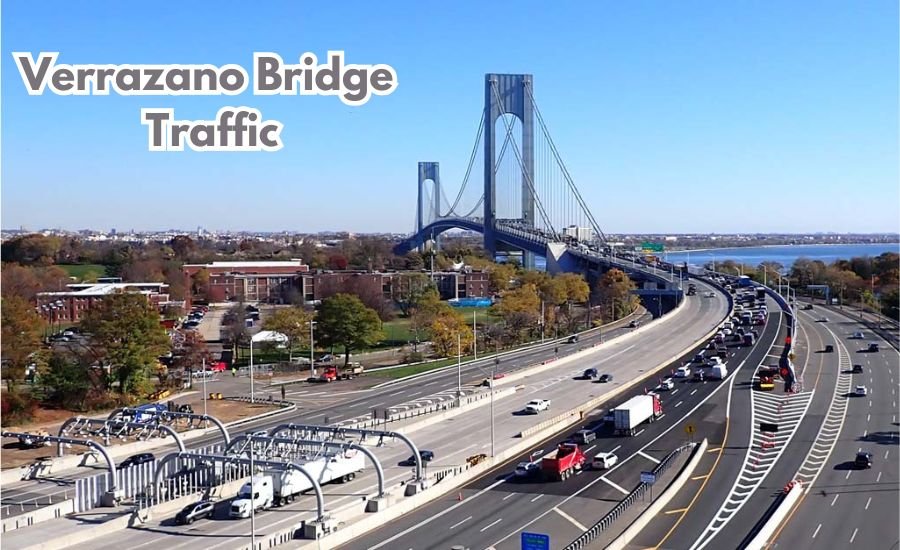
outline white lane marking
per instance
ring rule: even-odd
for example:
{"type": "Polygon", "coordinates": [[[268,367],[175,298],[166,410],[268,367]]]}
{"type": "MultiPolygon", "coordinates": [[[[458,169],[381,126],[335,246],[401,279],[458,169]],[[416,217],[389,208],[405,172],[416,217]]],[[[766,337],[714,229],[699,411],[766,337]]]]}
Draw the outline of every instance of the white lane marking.
{"type": "Polygon", "coordinates": [[[836,494],[831,504],[832,508],[838,499],[840,495],[841,494],[836,494]]]}
{"type": "Polygon", "coordinates": [[[876,479],[876,483],[880,482],[881,477],[882,473],[880,471],[876,479]]]}
{"type": "Polygon", "coordinates": [[[594,449],[596,446],[597,445],[592,445],[592,446],[584,450],[585,453],[587,453],[594,449]]]}
{"type": "Polygon", "coordinates": [[[889,450],[886,450],[884,457],[884,460],[887,460],[888,458],[889,450]]]}
{"type": "Polygon", "coordinates": [[[640,431],[636,433],[634,437],[636,437],[643,433],[646,430],[644,429],[640,430],[640,431]]]}
{"type": "Polygon", "coordinates": [[[423,394],[426,392],[419,392],[411,394],[410,393],[410,397],[415,397],[423,394]]]}
{"type": "Polygon", "coordinates": [[[531,498],[531,502],[534,502],[546,495],[543,494],[540,494],[538,495],[532,499],[531,498]]]}
{"type": "Polygon", "coordinates": [[[610,451],[614,453],[616,451],[620,448],[621,448],[621,445],[619,445],[617,446],[610,451]]]}
{"type": "Polygon", "coordinates": [[[676,394],[679,390],[677,389],[675,389],[671,391],[671,395],[672,395],[676,394]]]}
{"type": "Polygon", "coordinates": [[[872,401],[870,399],[869,401],[869,407],[873,406],[872,405],[872,401]]]}
{"type": "Polygon", "coordinates": [[[629,495],[629,491],[628,491],[617,484],[608,479],[604,476],[604,477],[597,478],[605,482],[611,486],[625,495],[629,495]]]}
{"type": "Polygon", "coordinates": [[[452,525],[449,529],[451,530],[455,528],[469,520],[472,519],[472,516],[469,516],[464,519],[452,525]]]}
{"type": "Polygon", "coordinates": [[[699,390],[695,389],[692,391],[691,391],[689,395],[693,395],[699,390]]]}
{"type": "Polygon", "coordinates": [[[870,422],[871,418],[871,414],[867,414],[867,422],[870,422]]]}
{"type": "Polygon", "coordinates": [[[566,519],[574,525],[580,531],[584,532],[589,529],[583,525],[571,516],[567,514],[561,510],[557,507],[553,509],[561,516],[566,519]]]}
{"type": "Polygon", "coordinates": [[[652,456],[647,454],[642,451],[639,451],[635,454],[638,454],[655,463],[659,464],[660,460],[657,459],[652,456]]]}
{"type": "Polygon", "coordinates": [[[497,520],[486,526],[480,530],[480,532],[484,532],[485,531],[491,527],[502,521],[502,518],[498,518],[497,520]]]}
{"type": "Polygon", "coordinates": [[[819,531],[822,525],[820,522],[815,530],[812,536],[813,540],[815,538],[819,531]]]}
{"type": "Polygon", "coordinates": [[[679,401],[674,407],[676,408],[680,406],[683,402],[684,401],[679,401]]]}
{"type": "Polygon", "coordinates": [[[510,493],[502,499],[500,499],[504,501],[514,496],[517,493],[510,493]]]}
{"type": "Polygon", "coordinates": [[[871,502],[871,497],[868,497],[866,504],[864,508],[866,510],[868,510],[869,506],[871,502]]]}
{"type": "Polygon", "coordinates": [[[369,406],[369,408],[372,408],[385,405],[387,403],[385,402],[378,402],[380,403],[376,403],[369,406]]]}
{"type": "Polygon", "coordinates": [[[845,479],[849,479],[850,476],[852,472],[850,471],[848,471],[845,477],[845,479]]]}
{"type": "Polygon", "coordinates": [[[858,528],[855,528],[849,542],[852,543],[853,543],[858,531],[858,528]]]}

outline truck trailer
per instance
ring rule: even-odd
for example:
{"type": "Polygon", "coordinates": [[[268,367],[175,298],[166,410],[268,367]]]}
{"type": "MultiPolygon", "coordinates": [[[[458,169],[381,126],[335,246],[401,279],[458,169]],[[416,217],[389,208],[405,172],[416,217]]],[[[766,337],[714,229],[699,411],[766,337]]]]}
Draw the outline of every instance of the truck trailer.
{"type": "Polygon", "coordinates": [[[557,480],[564,480],[573,475],[583,467],[586,457],[578,445],[573,443],[561,443],[556,450],[544,456],[541,461],[541,469],[544,477],[548,479],[557,480]]]}
{"type": "MultiPolygon", "coordinates": [[[[251,498],[250,482],[244,484],[230,507],[230,515],[233,519],[250,517],[251,505],[257,510],[267,508],[272,505],[278,506],[297,499],[303,492],[312,489],[312,485],[302,473],[294,469],[289,470],[269,470],[263,475],[252,476],[255,496],[251,498]]],[[[321,485],[331,482],[343,483],[354,479],[357,473],[364,469],[365,456],[357,450],[352,449],[338,453],[319,456],[306,461],[295,461],[302,467],[321,485]]]]}
{"type": "Polygon", "coordinates": [[[662,406],[658,395],[652,394],[646,394],[633,397],[613,410],[615,433],[618,435],[623,435],[634,436],[636,427],[647,421],[651,422],[656,418],[662,415],[662,406]]]}

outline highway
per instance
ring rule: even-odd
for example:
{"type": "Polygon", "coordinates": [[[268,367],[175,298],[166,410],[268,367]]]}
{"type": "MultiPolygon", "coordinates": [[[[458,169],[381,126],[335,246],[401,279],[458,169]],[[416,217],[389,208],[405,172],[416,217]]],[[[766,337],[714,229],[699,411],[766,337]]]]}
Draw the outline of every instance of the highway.
{"type": "MultiPolygon", "coordinates": [[[[591,359],[561,366],[559,371],[552,371],[528,377],[521,382],[526,388],[512,396],[498,400],[495,406],[497,452],[516,444],[518,432],[543,420],[553,413],[611,390],[623,381],[665,361],[676,350],[682,349],[718,324],[725,314],[728,301],[723,298],[702,298],[698,296],[689,298],[678,318],[657,326],[648,326],[639,338],[608,342],[597,349],[591,359]],[[551,399],[554,403],[551,412],[536,416],[519,415],[525,402],[534,398],[551,399]],[[588,382],[577,378],[587,365],[615,375],[615,383],[606,385],[588,382]]],[[[249,535],[249,521],[224,520],[225,510],[220,508],[216,520],[197,523],[187,528],[172,527],[166,518],[158,518],[143,528],[133,529],[97,539],[80,548],[145,548],[162,543],[171,548],[226,548],[244,543],[249,535]],[[176,535],[171,540],[166,535],[176,535]]],[[[417,431],[412,435],[419,448],[433,450],[437,455],[430,468],[461,464],[467,456],[490,451],[490,435],[489,408],[485,406],[417,431]]],[[[327,508],[333,512],[344,506],[357,506],[361,496],[373,492],[375,485],[374,473],[368,468],[365,473],[349,484],[324,486],[327,508]]],[[[295,504],[261,514],[256,518],[256,531],[260,536],[304,519],[312,519],[313,498],[306,497],[295,504]]],[[[389,485],[408,478],[410,469],[396,464],[410,454],[405,446],[394,442],[374,450],[384,466],[389,485]]],[[[679,388],[681,392],[666,396],[665,400],[673,400],[672,410],[686,410],[702,392],[679,388]]],[[[648,455],[657,454],[660,458],[672,449],[652,446],[644,450],[648,455]]],[[[646,440],[650,433],[634,440],[646,440]]],[[[708,383],[709,388],[720,384],[708,383]]],[[[630,470],[622,468],[623,475],[630,470]]]]}
{"type": "MultiPolygon", "coordinates": [[[[661,393],[665,415],[656,422],[647,425],[634,438],[613,436],[610,428],[599,423],[602,410],[597,411],[589,427],[597,431],[598,439],[584,448],[590,456],[601,451],[615,452],[620,460],[620,464],[608,472],[585,471],[563,482],[537,482],[521,481],[511,475],[515,465],[540,451],[550,452],[565,435],[551,437],[466,486],[462,492],[463,500],[441,499],[343,547],[349,549],[407,548],[422,549],[460,545],[470,548],[519,548],[519,533],[524,530],[549,534],[553,548],[561,547],[575,538],[604,515],[638,483],[640,471],[651,470],[658,461],[687,440],[683,425],[690,422],[696,429],[695,438],[706,437],[720,441],[724,434],[725,410],[728,391],[720,391],[731,382],[677,380],[675,390],[661,393]]],[[[760,363],[776,336],[779,326],[777,319],[766,326],[756,346],[748,348],[730,346],[729,364],[760,363]]],[[[642,387],[613,399],[604,410],[644,392],[642,387]]],[[[673,368],[681,365],[680,359],[669,366],[673,368]]],[[[583,428],[578,425],[568,432],[583,428]]]]}
{"type": "MultiPolygon", "coordinates": [[[[270,428],[285,422],[305,422],[317,424],[332,424],[348,419],[377,412],[445,390],[455,389],[457,385],[457,369],[451,368],[412,380],[400,381],[383,388],[360,388],[359,384],[338,383],[328,386],[302,383],[289,391],[290,398],[298,404],[297,410],[289,414],[243,424],[235,433],[241,433],[270,428]],[[355,389],[341,390],[348,386],[355,389]]],[[[22,511],[16,503],[38,500],[45,504],[51,499],[55,502],[72,492],[76,478],[94,475],[102,471],[102,464],[100,468],[92,466],[54,472],[48,479],[13,483],[3,486],[2,504],[5,508],[1,517],[8,517],[22,511]]],[[[496,372],[508,374],[556,357],[555,348],[559,349],[560,358],[584,348],[632,332],[626,320],[602,330],[592,330],[582,335],[576,344],[550,342],[502,355],[496,372]]],[[[464,386],[488,377],[494,365],[494,358],[465,363],[462,368],[462,379],[464,386]]],[[[189,441],[188,448],[196,448],[222,442],[217,433],[189,441]]],[[[159,457],[176,450],[175,444],[163,444],[150,450],[159,457]]],[[[370,385],[388,380],[369,376],[364,382],[370,385]]],[[[258,383],[257,395],[267,399],[263,383],[258,383]]],[[[651,316],[646,313],[637,319],[642,323],[651,322],[651,316]]],[[[280,389],[273,388],[268,392],[275,396],[280,395],[280,389]]],[[[48,447],[48,455],[55,452],[55,447],[48,447]]],[[[3,443],[10,443],[13,439],[5,439],[3,443]]]]}
{"type": "Polygon", "coordinates": [[[855,340],[848,337],[861,329],[856,317],[850,317],[831,311],[828,326],[846,347],[852,364],[862,364],[864,373],[851,375],[853,386],[864,384],[869,392],[867,396],[850,398],[838,441],[824,468],[783,529],[774,540],[773,548],[788,548],[795,549],[828,547],[879,549],[896,549],[900,543],[900,531],[897,520],[900,515],[900,471],[900,439],[898,435],[898,384],[900,380],[898,353],[882,339],[868,334],[866,340],[855,340]],[[854,456],[860,450],[873,453],[872,469],[858,470],[852,467],[854,456]],[[868,341],[881,341],[881,352],[865,353],[860,350],[868,341]]]}

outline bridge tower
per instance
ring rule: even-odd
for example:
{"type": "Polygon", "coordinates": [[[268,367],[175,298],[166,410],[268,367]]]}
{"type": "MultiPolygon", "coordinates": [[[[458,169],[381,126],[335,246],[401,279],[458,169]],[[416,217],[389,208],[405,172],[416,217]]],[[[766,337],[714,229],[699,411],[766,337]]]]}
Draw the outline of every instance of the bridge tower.
{"type": "MultiPolygon", "coordinates": [[[[427,161],[418,163],[418,184],[417,207],[417,233],[421,233],[423,229],[428,223],[441,217],[440,206],[441,189],[440,188],[440,177],[439,162],[427,161]],[[433,183],[432,193],[433,197],[431,205],[425,205],[426,194],[425,185],[429,179],[433,183]],[[427,207],[431,212],[426,212],[427,207]]],[[[435,250],[439,250],[439,236],[432,239],[435,250]]],[[[420,252],[425,252],[425,247],[423,243],[420,252]]]]}
{"type": "MultiPolygon", "coordinates": [[[[497,154],[496,131],[495,124],[500,117],[508,113],[518,118],[522,125],[520,166],[522,170],[522,205],[520,222],[533,228],[535,211],[533,186],[534,162],[534,112],[530,94],[526,88],[531,88],[533,77],[529,74],[485,74],[484,165],[484,246],[493,258],[497,251],[498,243],[495,233],[496,221],[496,170],[497,154]]],[[[523,251],[523,262],[526,268],[534,268],[534,255],[523,251]]]]}

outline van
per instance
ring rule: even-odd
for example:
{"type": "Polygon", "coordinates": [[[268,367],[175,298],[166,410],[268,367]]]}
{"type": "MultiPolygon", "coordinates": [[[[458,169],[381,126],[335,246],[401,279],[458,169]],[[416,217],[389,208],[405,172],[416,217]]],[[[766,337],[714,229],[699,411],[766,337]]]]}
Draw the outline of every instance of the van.
{"type": "Polygon", "coordinates": [[[728,373],[727,368],[725,363],[712,366],[710,370],[709,377],[710,379],[714,379],[723,380],[727,377],[728,373]]]}
{"type": "Polygon", "coordinates": [[[573,438],[577,443],[585,445],[597,439],[594,431],[587,429],[583,429],[578,431],[574,434],[573,438]]]}

